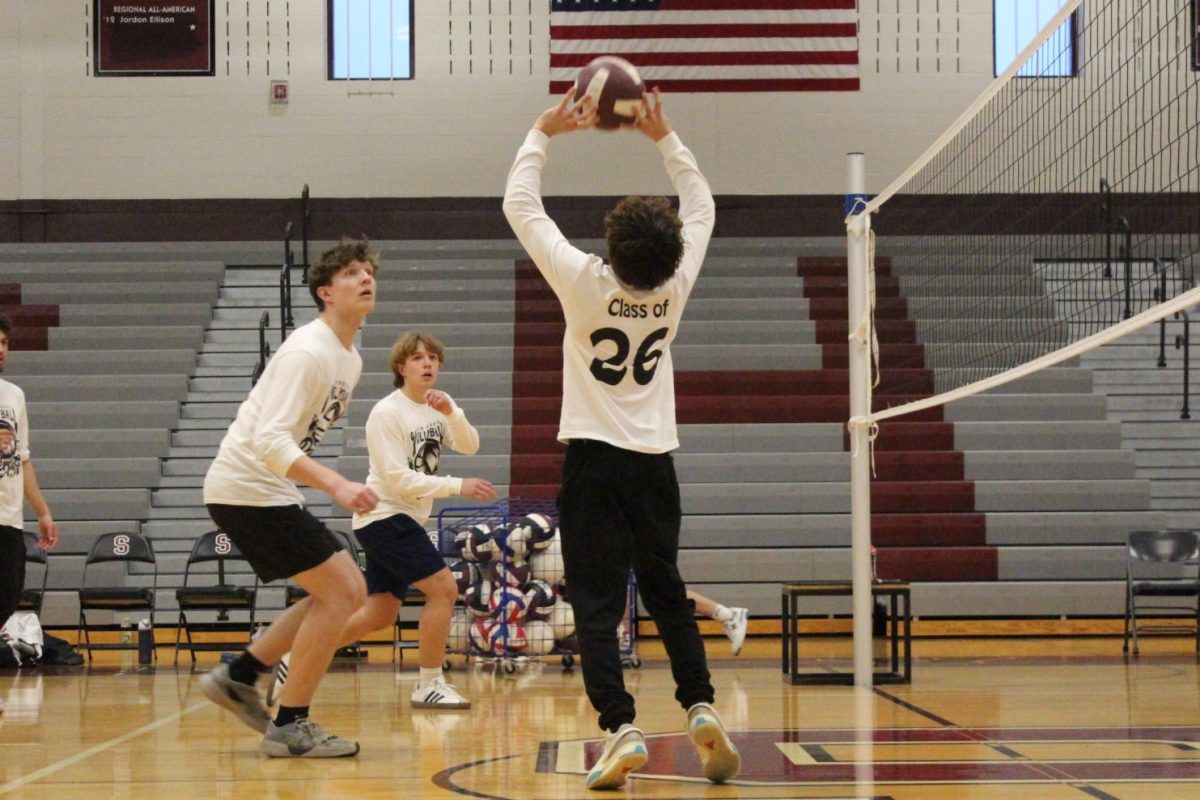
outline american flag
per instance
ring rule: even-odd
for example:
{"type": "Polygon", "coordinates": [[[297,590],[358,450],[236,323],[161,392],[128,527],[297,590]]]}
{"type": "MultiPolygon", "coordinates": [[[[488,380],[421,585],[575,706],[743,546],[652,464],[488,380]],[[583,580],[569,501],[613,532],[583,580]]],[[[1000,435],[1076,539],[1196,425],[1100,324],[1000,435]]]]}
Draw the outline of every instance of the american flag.
{"type": "Polygon", "coordinates": [[[550,93],[560,94],[572,86],[579,69],[598,55],[619,55],[637,66],[649,89],[656,86],[668,92],[858,91],[859,83],[856,0],[552,0],[550,32],[550,93]]]}

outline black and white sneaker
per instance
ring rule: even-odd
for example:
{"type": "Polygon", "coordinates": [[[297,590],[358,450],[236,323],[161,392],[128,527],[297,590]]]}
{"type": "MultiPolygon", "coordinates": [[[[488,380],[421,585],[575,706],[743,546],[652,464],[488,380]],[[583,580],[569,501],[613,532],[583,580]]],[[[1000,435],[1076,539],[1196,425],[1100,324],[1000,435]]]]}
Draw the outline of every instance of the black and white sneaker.
{"type": "Polygon", "coordinates": [[[445,682],[444,678],[436,678],[423,684],[419,684],[414,688],[411,698],[411,706],[415,709],[441,709],[452,710],[467,709],[471,707],[471,702],[461,696],[453,686],[445,682]]]}

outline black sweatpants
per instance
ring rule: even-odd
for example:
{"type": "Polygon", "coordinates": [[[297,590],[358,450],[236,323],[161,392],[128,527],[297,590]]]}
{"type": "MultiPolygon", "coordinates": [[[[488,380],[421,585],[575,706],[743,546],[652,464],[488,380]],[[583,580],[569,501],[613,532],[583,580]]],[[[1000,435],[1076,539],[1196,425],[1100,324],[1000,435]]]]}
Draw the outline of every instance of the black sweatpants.
{"type": "Polygon", "coordinates": [[[617,631],[626,605],[628,573],[632,566],[643,604],[657,623],[668,655],[677,689],[674,697],[685,708],[714,699],[704,647],[677,563],[681,513],[679,487],[671,454],[643,454],[592,440],[573,440],[568,444],[558,502],[559,520],[569,600],[573,606],[584,681],[589,699],[600,715],[599,726],[609,732],[635,719],[634,701],[624,686],[617,631]]]}
{"type": "Polygon", "coordinates": [[[0,525],[0,627],[4,624],[16,609],[19,603],[25,579],[26,567],[24,559],[25,551],[22,529],[0,525]]]}

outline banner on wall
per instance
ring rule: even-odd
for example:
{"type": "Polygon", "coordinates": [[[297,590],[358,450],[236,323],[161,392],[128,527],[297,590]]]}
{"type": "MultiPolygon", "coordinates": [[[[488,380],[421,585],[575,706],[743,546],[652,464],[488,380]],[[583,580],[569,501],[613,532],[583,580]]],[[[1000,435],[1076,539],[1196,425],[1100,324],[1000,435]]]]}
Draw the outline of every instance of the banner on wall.
{"type": "Polygon", "coordinates": [[[131,0],[94,0],[93,19],[95,76],[172,76],[213,75],[215,71],[214,0],[193,0],[189,2],[166,2],[148,3],[131,0]]]}

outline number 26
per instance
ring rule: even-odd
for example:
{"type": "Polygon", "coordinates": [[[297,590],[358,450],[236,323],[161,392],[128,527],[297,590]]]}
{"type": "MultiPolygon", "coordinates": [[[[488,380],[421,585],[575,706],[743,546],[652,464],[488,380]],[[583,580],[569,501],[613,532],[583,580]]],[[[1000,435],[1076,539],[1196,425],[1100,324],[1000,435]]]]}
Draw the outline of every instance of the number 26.
{"type": "MultiPolygon", "coordinates": [[[[616,352],[607,359],[594,358],[590,365],[590,371],[596,379],[610,386],[617,386],[628,372],[625,362],[628,357],[630,349],[630,342],[625,332],[617,328],[602,328],[592,332],[590,339],[594,348],[602,342],[610,340],[616,347],[616,352]]],[[[653,378],[662,354],[655,346],[665,338],[669,329],[664,327],[651,332],[638,348],[633,361],[633,378],[638,385],[647,385],[653,378]]]]}

